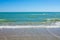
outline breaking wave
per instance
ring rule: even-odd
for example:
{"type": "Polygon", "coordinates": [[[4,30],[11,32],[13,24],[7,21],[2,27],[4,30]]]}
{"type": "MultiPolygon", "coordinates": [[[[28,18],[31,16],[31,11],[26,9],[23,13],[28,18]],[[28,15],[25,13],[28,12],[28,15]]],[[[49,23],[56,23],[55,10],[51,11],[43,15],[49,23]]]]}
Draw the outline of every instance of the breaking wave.
{"type": "MultiPolygon", "coordinates": [[[[1,28],[0,26],[1,29],[3,25],[3,27],[6,26],[8,28],[33,28],[31,27],[37,28],[35,27],[47,28],[59,28],[60,26],[60,19],[58,18],[53,18],[49,19],[50,18],[47,19],[43,19],[43,22],[15,22],[11,21],[13,22],[4,20],[1,22],[0,23],[1,28]],[[9,26],[10,27],[8,27],[8,26],[9,26]]],[[[0,19],[0,21],[1,21],[1,20],[0,19]]]]}

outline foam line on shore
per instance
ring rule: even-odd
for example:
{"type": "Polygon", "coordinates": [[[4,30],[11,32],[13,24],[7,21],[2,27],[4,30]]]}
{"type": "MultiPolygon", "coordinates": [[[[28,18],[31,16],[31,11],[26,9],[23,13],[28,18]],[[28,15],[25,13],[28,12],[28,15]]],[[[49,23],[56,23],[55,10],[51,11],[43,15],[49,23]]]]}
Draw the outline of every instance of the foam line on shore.
{"type": "Polygon", "coordinates": [[[0,28],[60,28],[60,26],[53,26],[55,25],[51,26],[33,26],[29,25],[31,26],[0,26],[0,28]]]}

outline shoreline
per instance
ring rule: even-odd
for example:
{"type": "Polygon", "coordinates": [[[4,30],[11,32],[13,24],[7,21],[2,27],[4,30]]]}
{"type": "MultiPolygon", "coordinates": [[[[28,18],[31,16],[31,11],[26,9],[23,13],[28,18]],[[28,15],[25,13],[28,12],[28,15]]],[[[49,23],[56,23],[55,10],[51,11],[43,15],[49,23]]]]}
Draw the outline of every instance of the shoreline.
{"type": "Polygon", "coordinates": [[[54,26],[42,26],[44,25],[39,26],[35,26],[27,25],[29,26],[26,25],[24,26],[0,26],[0,28],[60,28],[60,26],[52,25],[54,26]]]}

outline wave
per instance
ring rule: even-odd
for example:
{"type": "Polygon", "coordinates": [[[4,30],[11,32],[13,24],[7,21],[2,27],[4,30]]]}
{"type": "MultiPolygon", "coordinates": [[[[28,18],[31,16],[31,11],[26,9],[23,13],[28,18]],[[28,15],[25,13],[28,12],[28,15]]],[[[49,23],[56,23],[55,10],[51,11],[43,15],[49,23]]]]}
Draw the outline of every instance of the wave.
{"type": "Polygon", "coordinates": [[[21,22],[13,21],[5,19],[0,19],[0,25],[4,25],[2,26],[7,25],[12,26],[16,25],[14,26],[18,25],[16,26],[22,26],[20,25],[24,26],[22,25],[26,26],[24,25],[31,26],[29,25],[34,26],[42,26],[40,25],[45,26],[60,26],[60,18],[46,18],[48,19],[43,19],[42,22],[21,22]]]}
{"type": "Polygon", "coordinates": [[[55,22],[57,23],[53,23],[50,25],[13,25],[15,26],[11,25],[6,25],[0,26],[0,28],[60,28],[60,22],[55,22]]]}

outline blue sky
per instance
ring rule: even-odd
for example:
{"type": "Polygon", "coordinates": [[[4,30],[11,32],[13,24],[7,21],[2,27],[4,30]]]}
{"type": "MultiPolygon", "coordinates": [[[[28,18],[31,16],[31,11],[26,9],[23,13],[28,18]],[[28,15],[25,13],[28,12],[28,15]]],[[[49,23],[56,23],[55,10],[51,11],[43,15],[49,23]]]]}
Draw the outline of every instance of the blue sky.
{"type": "Polygon", "coordinates": [[[60,0],[0,0],[0,12],[60,12],[60,0]]]}

